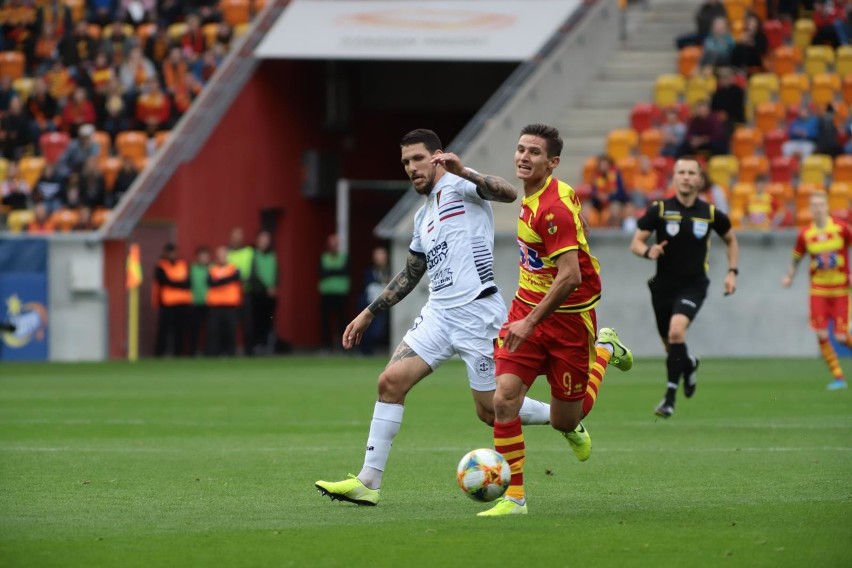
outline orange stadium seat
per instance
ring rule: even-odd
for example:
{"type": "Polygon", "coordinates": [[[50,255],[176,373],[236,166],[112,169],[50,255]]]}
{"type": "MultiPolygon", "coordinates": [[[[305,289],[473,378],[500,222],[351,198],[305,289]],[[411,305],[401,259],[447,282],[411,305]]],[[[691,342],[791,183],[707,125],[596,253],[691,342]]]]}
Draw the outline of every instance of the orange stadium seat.
{"type": "Polygon", "coordinates": [[[804,182],[800,182],[795,191],[794,196],[794,206],[797,211],[805,210],[809,208],[809,201],[812,194],[823,190],[822,186],[816,184],[804,182]]]}
{"type": "Polygon", "coordinates": [[[731,188],[732,179],[737,176],[739,168],[739,162],[735,155],[718,155],[710,158],[707,168],[707,174],[711,180],[726,189],[731,188]]]}
{"type": "Polygon", "coordinates": [[[215,43],[219,28],[219,23],[214,22],[202,25],[202,32],[204,36],[207,48],[211,48],[215,43]]]}
{"type": "Polygon", "coordinates": [[[773,73],[759,73],[753,75],[749,78],[748,85],[747,96],[750,106],[754,106],[762,102],[770,102],[779,91],[779,83],[778,76],[773,73]]]}
{"type": "Polygon", "coordinates": [[[653,158],[659,156],[664,144],[664,139],[662,131],[657,129],[647,129],[639,135],[639,143],[638,148],[639,154],[653,158]]]}
{"type": "Polygon", "coordinates": [[[145,45],[149,37],[150,37],[155,33],[157,29],[157,25],[153,23],[147,23],[139,26],[136,31],[136,37],[138,38],[141,45],[145,45]]]}
{"type": "Polygon", "coordinates": [[[850,192],[852,188],[849,183],[835,181],[830,186],[828,192],[828,200],[829,210],[832,215],[848,219],[850,210],[850,192]]]}
{"type": "Polygon", "coordinates": [[[810,93],[812,104],[816,105],[821,112],[826,105],[835,99],[835,95],[840,94],[841,88],[840,79],[838,75],[831,73],[814,75],[810,93]]]}
{"type": "Polygon", "coordinates": [[[765,133],[763,148],[766,156],[771,159],[782,155],[782,149],[783,143],[787,141],[787,133],[785,129],[776,129],[765,133]]]}
{"type": "Polygon", "coordinates": [[[759,175],[768,175],[769,171],[769,161],[767,157],[762,155],[751,155],[740,158],[739,167],[738,180],[742,182],[754,182],[759,175]]]}
{"type": "Polygon", "coordinates": [[[42,154],[49,163],[56,163],[62,155],[70,142],[70,138],[68,134],[64,132],[44,132],[39,138],[39,144],[42,154]]]}
{"type": "Polygon", "coordinates": [[[816,31],[815,25],[812,19],[802,18],[795,21],[792,37],[792,44],[803,50],[809,46],[810,46],[812,38],[816,31]]]}
{"type": "Polygon", "coordinates": [[[223,14],[224,21],[232,26],[248,23],[250,19],[250,7],[249,0],[220,0],[219,7],[223,14]]]}
{"type": "Polygon", "coordinates": [[[103,31],[101,26],[97,24],[89,24],[87,27],[87,33],[88,37],[97,41],[101,40],[102,33],[103,31]]]}
{"type": "Polygon", "coordinates": [[[791,183],[794,176],[797,170],[797,163],[795,158],[787,156],[779,156],[770,159],[770,179],[772,182],[791,183]]]}
{"type": "Polygon", "coordinates": [[[4,78],[8,77],[12,79],[18,79],[24,76],[25,58],[22,53],[14,51],[5,51],[0,53],[0,78],[4,78]]]}
{"type": "Polygon", "coordinates": [[[258,13],[259,12],[264,8],[266,4],[266,0],[252,0],[252,9],[254,13],[258,13]]]}
{"type": "Polygon", "coordinates": [[[847,75],[843,77],[841,88],[841,93],[843,101],[848,105],[852,105],[852,75],[847,75]]]}
{"type": "Polygon", "coordinates": [[[834,66],[835,56],[835,52],[830,46],[822,45],[808,46],[805,51],[804,68],[805,73],[810,76],[827,73],[834,66]]]}
{"type": "Polygon", "coordinates": [[[831,156],[823,154],[812,154],[804,159],[801,165],[800,174],[800,182],[813,184],[823,188],[826,184],[826,178],[831,175],[833,168],[833,161],[831,156]]]}
{"type": "Polygon", "coordinates": [[[716,89],[716,78],[712,75],[699,75],[691,78],[687,81],[685,93],[685,100],[688,105],[693,105],[698,102],[704,100],[709,100],[712,96],[716,89]]]}
{"type": "Polygon", "coordinates": [[[660,121],[661,111],[657,106],[651,103],[636,103],[631,110],[631,127],[635,130],[640,133],[646,129],[654,127],[660,121]]]}
{"type": "Polygon", "coordinates": [[[731,154],[735,155],[740,160],[747,156],[753,155],[762,143],[762,136],[759,130],[748,127],[737,127],[734,132],[731,138],[731,154]]]}
{"type": "Polygon", "coordinates": [[[779,127],[779,121],[783,119],[785,114],[784,106],[781,103],[773,101],[774,102],[766,102],[758,104],[755,110],[755,127],[764,134],[779,127]]]}
{"type": "Polygon", "coordinates": [[[138,131],[125,131],[118,134],[116,138],[116,145],[119,156],[127,157],[134,161],[147,156],[147,137],[144,132],[138,131]]]}
{"type": "Polygon", "coordinates": [[[724,4],[728,19],[732,22],[743,21],[745,18],[746,12],[751,8],[752,2],[745,0],[724,0],[724,4]]]}
{"type": "Polygon", "coordinates": [[[607,139],[606,153],[615,160],[630,155],[637,146],[638,136],[635,130],[631,129],[618,129],[610,132],[607,139]]]}
{"type": "Polygon", "coordinates": [[[833,175],[833,180],[837,182],[843,182],[852,183],[852,155],[844,154],[836,157],[834,162],[833,175]]]}
{"type": "Polygon", "coordinates": [[[751,10],[756,15],[757,15],[761,22],[767,21],[768,15],[768,0],[754,0],[751,10]]]}
{"type": "Polygon", "coordinates": [[[159,149],[167,140],[171,132],[167,130],[162,130],[164,131],[159,131],[155,133],[154,140],[154,145],[155,149],[159,149]]]}
{"type": "Polygon", "coordinates": [[[106,221],[109,217],[110,213],[110,210],[103,208],[96,208],[92,214],[92,222],[95,227],[101,227],[106,221]]]}
{"type": "Polygon", "coordinates": [[[676,104],[685,91],[686,82],[683,76],[679,74],[665,74],[660,76],[655,80],[654,93],[654,102],[662,108],[676,104]]]}
{"type": "Polygon", "coordinates": [[[779,182],[770,182],[767,186],[767,193],[777,200],[786,204],[792,201],[794,193],[793,194],[792,184],[779,182]]]}
{"type": "Polygon", "coordinates": [[[112,145],[110,134],[104,131],[95,131],[93,136],[94,140],[98,145],[98,152],[99,160],[103,160],[111,155],[112,145]]]}
{"type": "Polygon", "coordinates": [[[597,169],[597,157],[589,157],[585,159],[583,166],[583,172],[582,179],[585,184],[591,184],[594,179],[595,173],[597,169]]]}
{"type": "Polygon", "coordinates": [[[64,0],[64,4],[68,7],[71,13],[72,19],[75,23],[80,21],[84,19],[85,15],[86,7],[86,0],[64,0]]]}
{"type": "Polygon", "coordinates": [[[780,83],[779,96],[780,101],[786,105],[797,105],[801,104],[805,93],[809,92],[810,86],[810,80],[808,76],[804,74],[789,74],[783,76],[780,83]]]}
{"type": "Polygon", "coordinates": [[[766,36],[769,49],[774,51],[779,47],[783,45],[786,39],[784,29],[782,23],[777,20],[765,20],[763,24],[763,31],[766,36]]]}
{"type": "Polygon", "coordinates": [[[772,51],[771,63],[773,72],[780,76],[782,76],[796,72],[798,66],[801,61],[801,53],[796,47],[792,46],[782,45],[772,51]]]}
{"type": "Polygon", "coordinates": [[[745,211],[749,199],[755,192],[755,187],[753,183],[743,182],[739,182],[733,185],[730,195],[730,209],[733,210],[745,211]]]}
{"type": "Polygon", "coordinates": [[[100,167],[104,180],[105,189],[108,191],[112,191],[116,181],[119,172],[122,166],[122,159],[119,157],[107,157],[101,162],[100,167]]]}
{"type": "Polygon", "coordinates": [[[50,217],[50,219],[56,226],[58,231],[66,232],[70,231],[80,220],[80,215],[78,211],[74,209],[63,208],[53,212],[50,217]]]}
{"type": "Polygon", "coordinates": [[[848,45],[843,45],[838,47],[836,52],[835,71],[838,75],[842,76],[852,75],[852,46],[848,45]]]}
{"type": "Polygon", "coordinates": [[[143,171],[147,167],[149,160],[147,156],[143,156],[133,160],[134,165],[139,172],[143,171]]]}
{"type": "Polygon", "coordinates": [[[622,178],[628,190],[634,187],[635,177],[636,173],[638,170],[638,161],[636,157],[632,156],[626,156],[616,161],[616,165],[622,176],[622,178]]]}
{"type": "Polygon", "coordinates": [[[20,159],[18,164],[19,166],[20,177],[28,184],[30,188],[33,188],[38,181],[47,162],[46,158],[39,156],[28,156],[20,159]]]}
{"type": "Polygon", "coordinates": [[[697,68],[703,53],[703,48],[698,46],[686,46],[679,51],[677,63],[678,67],[678,72],[685,77],[689,77],[693,75],[697,68]]]}

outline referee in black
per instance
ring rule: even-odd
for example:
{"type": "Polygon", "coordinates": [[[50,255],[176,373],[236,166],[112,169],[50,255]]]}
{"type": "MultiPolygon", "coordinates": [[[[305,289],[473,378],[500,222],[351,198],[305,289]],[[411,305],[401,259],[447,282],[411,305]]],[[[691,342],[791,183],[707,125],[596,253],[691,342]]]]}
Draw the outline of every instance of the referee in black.
{"type": "Polygon", "coordinates": [[[735,293],[738,270],[738,244],[728,216],[716,210],[714,206],[698,198],[699,190],[704,186],[704,176],[698,161],[691,157],[682,157],[674,165],[673,184],[677,194],[673,197],[652,203],[638,223],[638,227],[631,244],[631,251],[638,256],[658,262],[656,274],[648,281],[659,334],[667,350],[667,390],[664,398],[655,409],[656,415],[665,418],[673,415],[679,379],[684,375],[684,394],[688,398],[695,393],[698,358],[689,356],[686,344],[687,331],[706,297],[709,281],[707,274],[710,230],[719,234],[727,247],[728,272],[724,281],[724,295],[735,293]],[[649,246],[646,241],[656,232],[656,242],[649,246]]]}

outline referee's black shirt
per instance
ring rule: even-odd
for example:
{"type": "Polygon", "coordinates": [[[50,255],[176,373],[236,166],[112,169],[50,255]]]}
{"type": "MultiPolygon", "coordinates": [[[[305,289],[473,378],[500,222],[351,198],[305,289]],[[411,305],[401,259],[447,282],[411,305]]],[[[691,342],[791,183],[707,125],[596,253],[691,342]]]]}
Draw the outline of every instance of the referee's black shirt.
{"type": "Polygon", "coordinates": [[[670,285],[686,284],[705,277],[708,269],[711,228],[723,237],[731,228],[731,223],[727,215],[716,210],[714,206],[698,198],[690,208],[680,203],[675,196],[662,201],[656,201],[650,204],[645,214],[638,222],[639,229],[656,233],[656,243],[668,241],[663,254],[657,260],[657,270],[656,279],[670,285]]]}

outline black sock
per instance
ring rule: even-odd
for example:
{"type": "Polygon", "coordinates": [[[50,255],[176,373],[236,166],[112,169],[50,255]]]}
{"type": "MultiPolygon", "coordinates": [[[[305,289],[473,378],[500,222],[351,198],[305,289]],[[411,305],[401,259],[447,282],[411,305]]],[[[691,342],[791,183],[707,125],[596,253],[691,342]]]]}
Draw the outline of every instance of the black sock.
{"type": "Polygon", "coordinates": [[[670,344],[666,363],[667,369],[668,382],[666,396],[666,403],[670,405],[674,405],[677,388],[680,378],[683,375],[689,364],[686,345],[682,343],[670,344]]]}

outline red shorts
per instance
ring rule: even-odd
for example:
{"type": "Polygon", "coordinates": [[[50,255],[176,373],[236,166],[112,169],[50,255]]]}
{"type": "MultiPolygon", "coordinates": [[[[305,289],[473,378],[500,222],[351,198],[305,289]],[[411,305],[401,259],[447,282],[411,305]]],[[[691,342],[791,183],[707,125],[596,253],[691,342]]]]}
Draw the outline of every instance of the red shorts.
{"type": "MultiPolygon", "coordinates": [[[[511,374],[520,377],[526,386],[530,388],[537,376],[545,374],[550,385],[552,398],[567,401],[581,400],[585,396],[590,369],[595,360],[596,317],[594,309],[579,313],[553,313],[540,323],[529,338],[521,344],[515,352],[510,352],[503,346],[506,330],[500,331],[495,349],[496,375],[511,374]]],[[[509,312],[508,322],[519,321],[531,311],[532,307],[514,298],[509,312]]]]}
{"type": "Polygon", "coordinates": [[[816,330],[824,330],[828,328],[829,322],[833,322],[834,332],[846,334],[849,330],[849,296],[845,295],[833,297],[810,295],[810,315],[811,327],[816,330]]]}

